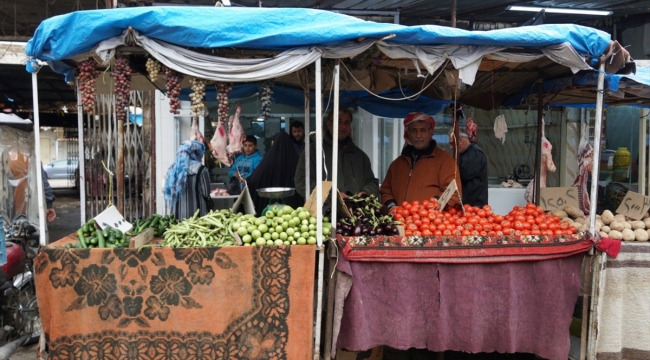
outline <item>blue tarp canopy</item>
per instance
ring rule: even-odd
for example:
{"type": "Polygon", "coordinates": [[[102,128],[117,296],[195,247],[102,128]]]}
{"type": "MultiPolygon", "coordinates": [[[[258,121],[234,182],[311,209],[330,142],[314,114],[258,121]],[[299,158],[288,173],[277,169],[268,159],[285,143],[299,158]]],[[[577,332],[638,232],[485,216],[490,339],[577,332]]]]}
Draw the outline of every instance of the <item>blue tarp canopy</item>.
{"type": "MultiPolygon", "coordinates": [[[[591,108],[595,107],[596,100],[595,91],[598,81],[598,70],[577,73],[573,76],[551,79],[544,81],[543,86],[546,102],[555,106],[584,107],[591,108]],[[588,88],[588,92],[581,92],[582,96],[573,96],[569,97],[565,95],[555,96],[571,89],[579,89],[588,88]]],[[[650,99],[650,60],[636,60],[636,73],[627,75],[605,74],[604,83],[605,90],[611,94],[618,92],[618,96],[608,96],[605,100],[607,105],[630,105],[639,104],[638,97],[650,99]]],[[[529,96],[536,96],[539,87],[530,85],[524,86],[520,92],[503,102],[501,106],[510,107],[516,107],[524,103],[529,96]]]]}
{"type": "Polygon", "coordinates": [[[333,12],[299,8],[181,7],[137,7],[105,10],[79,11],[50,18],[41,23],[26,48],[27,56],[47,61],[62,60],[90,51],[101,41],[120,35],[125,29],[132,28],[145,36],[181,46],[201,48],[220,48],[231,47],[251,49],[283,50],[297,47],[321,45],[333,45],[362,38],[380,39],[390,35],[395,35],[388,42],[400,44],[423,45],[449,44],[511,46],[527,48],[538,48],[568,42],[583,56],[597,56],[603,53],[610,42],[610,35],[596,29],[570,24],[545,25],[484,31],[471,31],[434,25],[410,26],[366,21],[333,12]]]}

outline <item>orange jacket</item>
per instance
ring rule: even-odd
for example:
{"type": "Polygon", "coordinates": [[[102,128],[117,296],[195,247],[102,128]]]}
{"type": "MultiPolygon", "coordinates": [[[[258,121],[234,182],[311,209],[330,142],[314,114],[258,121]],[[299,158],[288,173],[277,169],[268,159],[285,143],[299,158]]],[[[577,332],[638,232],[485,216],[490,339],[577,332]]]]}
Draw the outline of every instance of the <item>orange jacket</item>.
{"type": "MultiPolygon", "coordinates": [[[[401,155],[391,163],[386,176],[380,188],[382,204],[393,199],[399,205],[404,201],[424,200],[434,196],[440,197],[447,187],[455,177],[459,192],[462,194],[461,181],[456,162],[451,155],[439,147],[433,142],[433,151],[420,157],[412,168],[412,159],[411,155],[414,149],[412,145],[407,145],[403,150],[401,155]]],[[[447,203],[453,205],[461,203],[457,192],[447,203]]]]}

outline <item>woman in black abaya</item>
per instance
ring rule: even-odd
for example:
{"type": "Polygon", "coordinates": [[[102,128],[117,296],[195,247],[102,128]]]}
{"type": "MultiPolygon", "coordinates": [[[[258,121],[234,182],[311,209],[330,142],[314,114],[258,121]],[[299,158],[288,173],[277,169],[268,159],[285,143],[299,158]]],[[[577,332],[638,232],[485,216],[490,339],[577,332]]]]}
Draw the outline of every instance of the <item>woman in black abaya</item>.
{"type": "MultiPolygon", "coordinates": [[[[290,135],[282,130],[273,137],[273,144],[265,154],[261,162],[251,175],[247,181],[248,187],[255,206],[257,214],[260,215],[269,202],[269,199],[258,196],[256,189],[272,187],[288,187],[295,188],[294,177],[298,161],[290,135]]],[[[284,203],[294,208],[304,205],[304,198],[295,192],[294,195],[284,199],[284,203]]]]}

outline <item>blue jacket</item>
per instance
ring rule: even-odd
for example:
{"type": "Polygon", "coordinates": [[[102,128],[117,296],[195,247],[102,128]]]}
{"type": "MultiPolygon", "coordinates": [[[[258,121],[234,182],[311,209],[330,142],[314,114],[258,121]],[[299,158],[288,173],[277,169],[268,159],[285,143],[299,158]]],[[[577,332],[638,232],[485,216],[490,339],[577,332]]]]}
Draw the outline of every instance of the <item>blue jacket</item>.
{"type": "Polygon", "coordinates": [[[229,178],[232,178],[237,171],[238,171],[243,178],[247,179],[253,172],[262,160],[262,156],[258,149],[255,152],[248,156],[244,154],[237,157],[232,165],[228,174],[229,178]]]}

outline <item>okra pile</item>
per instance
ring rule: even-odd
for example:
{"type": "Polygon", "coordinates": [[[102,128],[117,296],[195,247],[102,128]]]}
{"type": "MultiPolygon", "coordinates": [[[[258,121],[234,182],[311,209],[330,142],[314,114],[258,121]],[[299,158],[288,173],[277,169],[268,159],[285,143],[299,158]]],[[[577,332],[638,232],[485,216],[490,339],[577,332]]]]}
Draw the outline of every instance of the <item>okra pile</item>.
{"type": "Polygon", "coordinates": [[[150,218],[143,220],[137,220],[132,224],[133,226],[131,230],[125,235],[130,236],[134,236],[138,235],[144,231],[149,228],[154,228],[154,237],[161,237],[164,233],[170,226],[178,223],[178,221],[173,214],[162,216],[158,214],[153,214],[150,218]]]}
{"type": "Polygon", "coordinates": [[[66,248],[103,248],[128,247],[128,241],[126,236],[118,229],[113,228],[109,226],[102,230],[96,226],[94,219],[91,219],[80,228],[77,232],[78,239],[77,243],[73,244],[72,243],[66,244],[66,248]]]}

